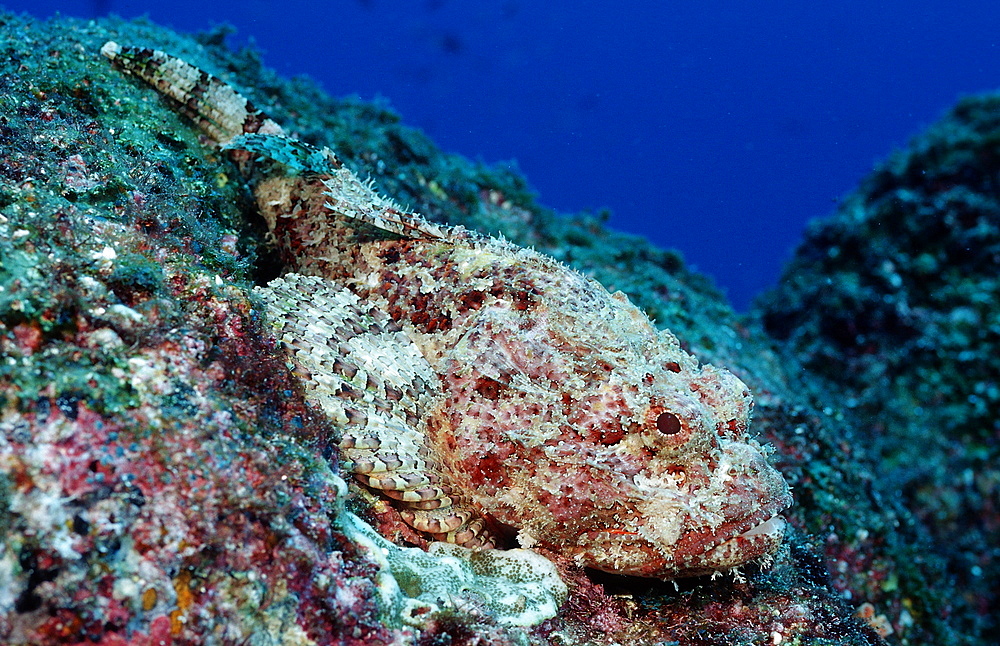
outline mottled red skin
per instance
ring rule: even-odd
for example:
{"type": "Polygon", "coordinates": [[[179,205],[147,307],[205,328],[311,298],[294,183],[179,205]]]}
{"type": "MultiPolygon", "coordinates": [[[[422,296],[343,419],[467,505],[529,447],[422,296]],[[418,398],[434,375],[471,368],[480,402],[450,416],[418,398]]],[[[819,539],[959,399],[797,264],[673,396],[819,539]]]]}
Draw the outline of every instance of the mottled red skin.
{"type": "MultiPolygon", "coordinates": [[[[786,484],[746,442],[751,399],[745,386],[726,372],[698,367],[689,356],[661,342],[650,324],[638,322],[619,339],[613,330],[606,337],[576,336],[586,317],[571,306],[569,315],[562,312],[565,289],[592,290],[601,307],[619,307],[609,294],[586,283],[567,289],[560,282],[579,279],[555,262],[538,256],[512,260],[513,251],[491,240],[455,241],[358,241],[339,257],[315,253],[299,263],[347,287],[364,300],[377,303],[410,334],[439,375],[445,396],[425,422],[428,442],[446,477],[508,545],[517,534],[521,543],[549,549],[598,568],[656,577],[703,574],[762,556],[777,548],[774,540],[734,538],[725,558],[705,558],[706,552],[769,518],[791,504],[786,484]],[[727,521],[708,526],[692,517],[668,553],[639,534],[648,518],[643,494],[631,480],[664,470],[682,476],[691,491],[714,487],[727,521]],[[629,350],[619,348],[618,343],[648,344],[654,372],[637,373],[634,384],[619,374],[630,369],[629,350]],[[541,401],[509,389],[521,376],[541,385],[566,386],[561,399],[541,401]],[[729,456],[730,447],[737,447],[740,475],[728,483],[711,485],[719,461],[729,456]],[[560,429],[539,444],[515,439],[547,425],[560,429]],[[655,430],[663,413],[675,414],[671,436],[655,430]],[[456,341],[469,348],[469,359],[453,353],[456,341]],[[631,551],[628,562],[601,549],[631,551]],[[637,389],[651,394],[633,411],[637,389]],[[636,446],[635,436],[642,436],[651,448],[636,446]],[[597,546],[596,552],[580,542],[580,536],[597,546]],[[482,265],[470,273],[466,268],[470,262],[482,265]],[[500,357],[502,366],[492,365],[490,357],[500,357]],[[681,390],[669,391],[671,378],[681,390]]],[[[317,234],[307,221],[279,218],[274,225],[285,249],[297,249],[299,236],[317,234]]]]}
{"type": "Polygon", "coordinates": [[[246,153],[260,152],[287,168],[255,180],[257,203],[292,272],[322,280],[278,280],[262,292],[309,390],[329,415],[350,428],[340,445],[358,482],[391,497],[407,524],[438,539],[470,546],[496,546],[515,531],[520,546],[541,546],[594,568],[644,576],[673,577],[729,568],[775,550],[782,539],[783,521],[764,522],[792,502],[786,484],[745,435],[751,404],[749,390],[730,373],[698,364],[669,332],[658,332],[636,307],[548,257],[457,228],[439,227],[377,195],[328,152],[308,151],[222,81],[179,60],[151,50],[125,50],[111,41],[100,49],[105,56],[153,84],[216,141],[239,150],[234,157],[248,171],[254,164],[246,153]],[[357,303],[391,317],[393,325],[365,324],[357,303]],[[327,312],[315,312],[308,299],[312,290],[327,312]],[[415,348],[426,364],[409,354],[396,354],[397,348],[415,348]],[[402,386],[387,388],[381,370],[402,386]],[[334,346],[341,337],[353,345],[334,346]],[[272,136],[240,136],[260,131],[272,136]]]}

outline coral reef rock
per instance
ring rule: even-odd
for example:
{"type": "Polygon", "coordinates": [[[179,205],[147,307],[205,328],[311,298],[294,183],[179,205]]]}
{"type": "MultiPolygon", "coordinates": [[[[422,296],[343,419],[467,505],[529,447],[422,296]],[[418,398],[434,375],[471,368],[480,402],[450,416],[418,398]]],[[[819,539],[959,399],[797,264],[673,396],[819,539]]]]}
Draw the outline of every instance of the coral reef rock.
{"type": "Polygon", "coordinates": [[[997,177],[1000,172],[1000,95],[965,97],[944,118],[876,169],[830,218],[813,222],[778,287],[760,300],[756,312],[768,333],[781,342],[840,401],[857,437],[862,437],[879,464],[880,478],[901,494],[906,507],[928,527],[961,591],[961,602],[976,610],[974,615],[955,617],[956,627],[996,634],[1000,606],[1000,360],[1000,200],[997,177]]]}

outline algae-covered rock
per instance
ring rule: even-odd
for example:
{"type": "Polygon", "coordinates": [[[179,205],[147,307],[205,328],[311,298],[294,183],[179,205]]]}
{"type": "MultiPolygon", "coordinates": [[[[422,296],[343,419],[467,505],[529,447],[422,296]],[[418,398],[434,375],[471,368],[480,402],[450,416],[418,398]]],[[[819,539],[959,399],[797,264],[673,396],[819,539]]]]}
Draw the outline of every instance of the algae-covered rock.
{"type": "Polygon", "coordinates": [[[929,528],[959,587],[962,601],[976,612],[952,620],[970,632],[996,630],[1000,601],[996,590],[1000,571],[1000,369],[1000,147],[1000,95],[966,97],[939,122],[885,162],[847,199],[833,217],[813,223],[778,287],[759,302],[757,313],[769,333],[780,341],[845,405],[847,417],[878,459],[880,477],[929,528]]]}
{"type": "Polygon", "coordinates": [[[566,598],[567,588],[553,564],[541,555],[526,549],[496,550],[476,550],[441,542],[432,543],[426,551],[415,547],[401,547],[389,542],[356,516],[344,511],[339,521],[354,542],[367,546],[383,566],[380,578],[383,596],[394,615],[387,620],[423,627],[430,621],[459,610],[483,613],[493,618],[500,624],[515,626],[535,626],[555,616],[566,598]]]}
{"type": "MultiPolygon", "coordinates": [[[[227,51],[218,32],[191,39],[145,22],[55,20],[43,23],[4,14],[0,16],[0,554],[0,642],[16,644],[236,643],[869,644],[974,643],[975,633],[952,630],[946,622],[965,612],[923,525],[899,502],[839,390],[828,389],[751,323],[741,322],[706,278],[688,271],[678,255],[606,229],[593,214],[565,218],[537,205],[524,178],[444,153],[382,106],[328,97],[306,80],[283,80],[262,66],[255,53],[227,51]],[[701,359],[729,367],[755,391],[757,432],[777,449],[772,459],[793,486],[798,504],[788,514],[794,531],[769,568],[749,567],[739,574],[666,583],[604,576],[552,559],[568,591],[555,617],[544,619],[563,595],[550,569],[521,573],[497,565],[512,555],[444,560],[384,544],[343,512],[334,427],[306,405],[256,310],[252,287],[281,273],[235,165],[199,141],[195,130],[148,89],[113,71],[98,53],[106,40],[166,50],[220,76],[310,143],[328,146],[382,192],[435,220],[463,224],[534,246],[626,293],[701,359]],[[411,556],[418,574],[452,566],[457,577],[444,582],[402,572],[411,556]],[[409,609],[407,622],[391,614],[396,602],[409,609]],[[518,623],[516,608],[539,610],[518,623]]],[[[384,526],[382,510],[348,502],[362,520],[384,526]]]]}

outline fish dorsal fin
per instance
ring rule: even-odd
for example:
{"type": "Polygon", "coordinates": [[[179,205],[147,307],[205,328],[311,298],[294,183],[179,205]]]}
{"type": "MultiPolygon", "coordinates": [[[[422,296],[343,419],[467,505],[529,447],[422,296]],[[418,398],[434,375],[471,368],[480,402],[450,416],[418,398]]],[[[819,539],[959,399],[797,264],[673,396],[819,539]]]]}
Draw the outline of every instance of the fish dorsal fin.
{"type": "Polygon", "coordinates": [[[361,181],[351,170],[341,167],[324,180],[326,200],[325,206],[337,215],[349,220],[369,225],[408,239],[425,239],[454,241],[471,239],[475,237],[471,232],[462,227],[452,227],[433,223],[416,213],[406,210],[391,199],[378,194],[371,181],[361,181]]]}
{"type": "Polygon", "coordinates": [[[253,133],[247,133],[235,137],[222,146],[222,150],[242,150],[258,155],[254,162],[276,162],[289,174],[311,174],[324,175],[333,172],[342,165],[333,152],[326,148],[320,149],[301,141],[288,136],[253,133]]]}
{"type": "Polygon", "coordinates": [[[298,140],[284,136],[251,133],[235,137],[223,147],[229,150],[242,150],[258,155],[256,162],[267,161],[276,162],[292,175],[315,175],[323,185],[324,206],[351,225],[364,224],[409,239],[461,240],[475,237],[463,227],[451,227],[432,223],[416,213],[407,210],[393,200],[378,193],[371,181],[363,181],[340,161],[329,148],[320,149],[298,140]]]}

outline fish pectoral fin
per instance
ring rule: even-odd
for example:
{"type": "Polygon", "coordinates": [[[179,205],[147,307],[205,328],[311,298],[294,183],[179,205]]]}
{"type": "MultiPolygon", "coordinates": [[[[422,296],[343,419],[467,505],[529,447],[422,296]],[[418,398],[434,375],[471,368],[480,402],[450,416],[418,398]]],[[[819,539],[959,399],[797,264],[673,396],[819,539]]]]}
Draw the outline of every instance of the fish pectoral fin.
{"type": "Polygon", "coordinates": [[[359,299],[356,295],[323,278],[298,274],[288,274],[254,290],[264,301],[266,315],[277,339],[285,345],[289,362],[302,381],[308,397],[322,408],[335,422],[346,423],[370,414],[389,415],[410,424],[422,418],[430,405],[441,394],[439,378],[411,339],[384,313],[359,299]]]}
{"type": "Polygon", "coordinates": [[[429,534],[436,540],[456,544],[464,547],[490,549],[498,546],[501,542],[500,538],[492,532],[484,518],[470,508],[462,505],[456,505],[449,507],[429,510],[417,509],[401,509],[400,514],[405,522],[419,531],[429,534]]]}

